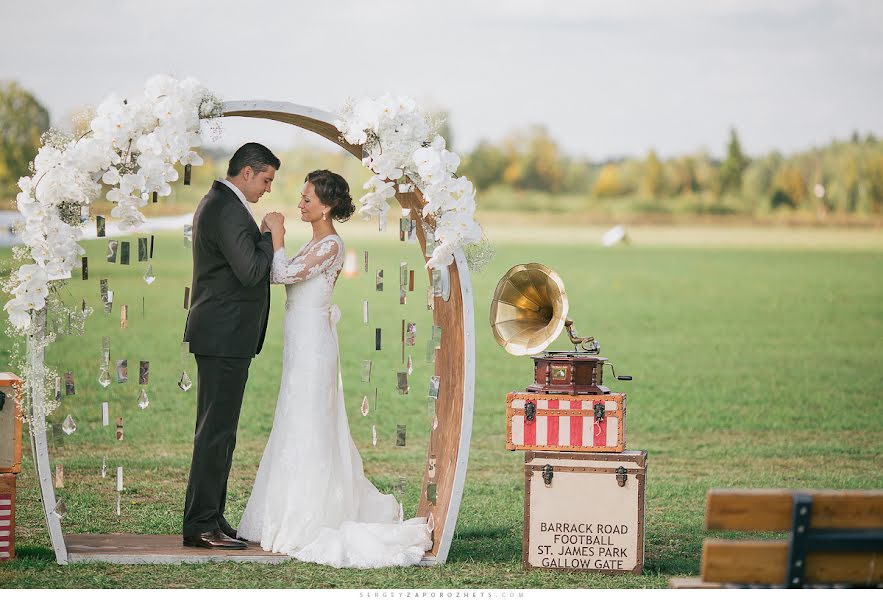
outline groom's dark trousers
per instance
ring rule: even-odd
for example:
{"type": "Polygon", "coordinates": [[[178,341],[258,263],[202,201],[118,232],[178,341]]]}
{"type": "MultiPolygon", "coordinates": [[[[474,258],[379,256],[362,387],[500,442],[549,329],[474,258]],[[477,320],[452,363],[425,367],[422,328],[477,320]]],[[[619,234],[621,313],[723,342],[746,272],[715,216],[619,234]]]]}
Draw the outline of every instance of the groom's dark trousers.
{"type": "Polygon", "coordinates": [[[197,363],[197,412],[192,461],[185,502],[183,536],[194,536],[227,525],[224,514],[228,478],[232,461],[241,406],[251,360],[262,349],[269,310],[269,275],[273,253],[270,233],[261,234],[251,214],[234,192],[221,182],[215,182],[196,210],[193,223],[193,270],[192,299],[184,334],[197,363]]]}

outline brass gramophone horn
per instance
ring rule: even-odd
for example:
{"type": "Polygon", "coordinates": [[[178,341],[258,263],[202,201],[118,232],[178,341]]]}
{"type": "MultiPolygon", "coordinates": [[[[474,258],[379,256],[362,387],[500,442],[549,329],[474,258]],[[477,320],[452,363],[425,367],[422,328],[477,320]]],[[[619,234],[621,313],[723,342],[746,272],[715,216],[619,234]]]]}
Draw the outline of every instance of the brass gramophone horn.
{"type": "Polygon", "coordinates": [[[526,355],[540,352],[558,337],[565,325],[569,306],[563,283],[558,274],[542,264],[530,263],[513,266],[502,278],[496,287],[490,309],[490,322],[496,341],[509,353],[515,355],[526,355]]]}

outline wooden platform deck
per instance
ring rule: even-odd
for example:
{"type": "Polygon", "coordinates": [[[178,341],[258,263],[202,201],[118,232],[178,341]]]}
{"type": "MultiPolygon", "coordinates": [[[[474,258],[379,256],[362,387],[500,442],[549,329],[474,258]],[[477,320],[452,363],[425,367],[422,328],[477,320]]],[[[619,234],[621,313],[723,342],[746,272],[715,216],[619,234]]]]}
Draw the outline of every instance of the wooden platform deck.
{"type": "Polygon", "coordinates": [[[73,534],[64,536],[68,554],[68,562],[73,563],[94,561],[122,564],[171,564],[216,562],[229,561],[240,562],[279,563],[291,560],[290,556],[264,551],[257,543],[249,543],[248,549],[223,551],[183,546],[181,535],[94,534],[73,534]]]}

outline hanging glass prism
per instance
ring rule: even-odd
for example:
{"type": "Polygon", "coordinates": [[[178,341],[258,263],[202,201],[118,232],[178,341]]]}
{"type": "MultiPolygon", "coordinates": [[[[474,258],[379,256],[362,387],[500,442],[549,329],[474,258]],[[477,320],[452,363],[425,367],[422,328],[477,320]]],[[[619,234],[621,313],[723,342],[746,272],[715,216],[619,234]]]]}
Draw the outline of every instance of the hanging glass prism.
{"type": "Polygon", "coordinates": [[[422,221],[422,227],[424,232],[424,236],[426,244],[424,255],[428,258],[432,256],[436,246],[435,240],[435,236],[432,230],[426,221],[422,221]]]}
{"type": "Polygon", "coordinates": [[[60,489],[64,489],[64,468],[62,463],[56,463],[55,474],[55,488],[60,489]]]}
{"type": "Polygon", "coordinates": [[[185,247],[191,248],[192,244],[192,224],[187,224],[183,226],[184,242],[185,247]]]}
{"type": "Polygon", "coordinates": [[[434,480],[436,473],[436,468],[437,460],[435,455],[430,455],[427,465],[427,478],[430,480],[434,480]]]}
{"type": "Polygon", "coordinates": [[[81,272],[82,280],[84,281],[88,280],[88,257],[83,256],[81,260],[81,272]]]}
{"type": "Polygon", "coordinates": [[[364,250],[364,272],[367,273],[369,272],[369,264],[368,259],[369,257],[368,250],[364,250]]]}
{"type": "Polygon", "coordinates": [[[140,361],[139,366],[139,385],[147,385],[149,382],[150,361],[140,361]]]}
{"type": "Polygon", "coordinates": [[[411,355],[409,353],[407,361],[407,372],[410,376],[413,372],[413,363],[411,355]]]}
{"type": "Polygon", "coordinates": [[[369,403],[367,395],[364,395],[363,398],[361,405],[361,413],[363,416],[367,416],[369,412],[369,403]]]}
{"type": "Polygon", "coordinates": [[[64,518],[67,513],[67,509],[65,501],[62,497],[56,503],[55,507],[52,512],[60,519],[64,518]]]}
{"type": "Polygon", "coordinates": [[[100,386],[105,389],[111,384],[111,379],[109,373],[109,371],[105,368],[103,366],[97,380],[100,386]]]}
{"type": "Polygon", "coordinates": [[[124,438],[124,421],[123,417],[118,417],[117,421],[117,425],[116,436],[117,441],[122,441],[124,438]]]}
{"type": "Polygon", "coordinates": [[[416,342],[416,329],[417,325],[416,322],[407,322],[406,330],[405,345],[408,346],[415,346],[416,342]]]}
{"type": "Polygon", "coordinates": [[[437,429],[439,424],[437,414],[433,417],[432,428],[433,431],[437,429]]]}
{"type": "Polygon", "coordinates": [[[108,245],[107,262],[116,263],[117,258],[118,244],[118,240],[108,240],[108,245]]]}
{"type": "Polygon", "coordinates": [[[128,305],[124,304],[121,306],[120,319],[120,328],[127,328],[128,322],[128,305]]]}
{"type": "Polygon", "coordinates": [[[62,429],[65,434],[70,435],[76,431],[77,427],[76,423],[73,418],[69,413],[64,420],[62,424],[62,429]]]}
{"type": "Polygon", "coordinates": [[[54,398],[56,403],[60,403],[62,398],[61,389],[61,378],[56,376],[55,381],[55,391],[54,398]]]}
{"type": "Polygon", "coordinates": [[[109,365],[110,353],[110,338],[107,336],[102,336],[102,356],[103,360],[102,364],[106,367],[109,365]]]}
{"type": "Polygon", "coordinates": [[[145,389],[141,388],[138,401],[138,405],[142,410],[147,408],[149,405],[149,401],[148,396],[145,389]]]}
{"type": "Polygon", "coordinates": [[[434,516],[432,512],[430,512],[427,522],[426,527],[429,533],[433,533],[435,525],[435,521],[434,516]]]}
{"type": "Polygon", "coordinates": [[[437,501],[437,484],[433,482],[427,484],[427,500],[431,505],[435,505],[437,501]]]}
{"type": "Polygon", "coordinates": [[[372,425],[372,446],[376,447],[377,443],[377,436],[376,425],[372,425]]]}
{"type": "Polygon", "coordinates": [[[396,447],[404,447],[406,444],[406,425],[402,424],[398,424],[396,428],[396,447]]]}
{"type": "Polygon", "coordinates": [[[185,392],[189,390],[192,386],[192,382],[186,371],[183,371],[179,380],[178,386],[181,390],[185,392]]]}
{"type": "Polygon", "coordinates": [[[118,383],[123,384],[128,382],[128,376],[127,359],[119,359],[117,362],[117,367],[118,383]]]}
{"type": "Polygon", "coordinates": [[[106,237],[106,218],[102,216],[98,215],[96,218],[96,237],[100,238],[102,237],[106,237]]]}
{"type": "Polygon", "coordinates": [[[375,287],[376,291],[381,292],[383,291],[383,269],[379,269],[376,271],[375,282],[375,287]]]}
{"type": "Polygon", "coordinates": [[[76,395],[74,380],[72,371],[69,371],[64,373],[65,387],[65,395],[76,395]]]}
{"type": "Polygon", "coordinates": [[[373,364],[371,360],[362,360],[361,383],[369,383],[370,381],[372,369],[372,364],[373,364]]]}
{"type": "Polygon", "coordinates": [[[369,320],[368,304],[368,300],[363,300],[363,324],[368,324],[369,320]]]}
{"type": "Polygon", "coordinates": [[[408,273],[407,262],[402,261],[400,264],[400,287],[406,287],[408,283],[408,273]]]}
{"type": "Polygon", "coordinates": [[[120,265],[130,265],[130,242],[126,241],[122,241],[120,244],[120,250],[119,254],[120,258],[120,265]]]}
{"type": "Polygon", "coordinates": [[[438,397],[439,390],[440,376],[435,375],[430,378],[428,397],[430,398],[437,399],[438,397]]]}
{"type": "Polygon", "coordinates": [[[102,426],[105,427],[109,425],[109,405],[106,401],[102,403],[101,407],[102,409],[102,426]]]}
{"type": "Polygon", "coordinates": [[[153,283],[156,278],[154,274],[152,263],[148,263],[147,268],[143,276],[143,280],[149,285],[153,283]]]}
{"type": "Polygon", "coordinates": [[[106,478],[107,468],[106,457],[103,457],[101,471],[101,476],[103,479],[106,478]]]}
{"type": "Polygon", "coordinates": [[[409,394],[409,389],[408,376],[407,372],[397,372],[397,390],[399,394],[404,395],[409,394]]]}
{"type": "Polygon", "coordinates": [[[144,237],[142,238],[138,238],[138,262],[144,262],[148,260],[149,251],[148,250],[148,238],[144,237]]]}

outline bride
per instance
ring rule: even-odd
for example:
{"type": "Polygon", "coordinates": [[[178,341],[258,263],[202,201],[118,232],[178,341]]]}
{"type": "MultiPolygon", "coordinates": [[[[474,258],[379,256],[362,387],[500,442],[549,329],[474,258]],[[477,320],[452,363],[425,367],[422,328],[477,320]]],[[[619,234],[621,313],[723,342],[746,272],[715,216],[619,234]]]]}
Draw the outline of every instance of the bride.
{"type": "Polygon", "coordinates": [[[282,217],[278,212],[268,215],[262,228],[272,231],[274,251],[270,283],[286,284],[282,373],[273,425],[238,532],[240,538],[259,543],[264,550],[289,554],[297,559],[339,567],[366,568],[417,564],[433,545],[423,517],[402,521],[399,505],[394,496],[380,493],[364,474],[361,458],[352,440],[345,411],[336,326],[340,313],[336,305],[330,305],[333,290],[344,261],[345,248],[333,225],[333,220],[344,221],[355,211],[347,182],[339,175],[323,169],[307,174],[299,205],[301,220],[312,224],[313,238],[291,258],[285,256],[282,217]]]}

